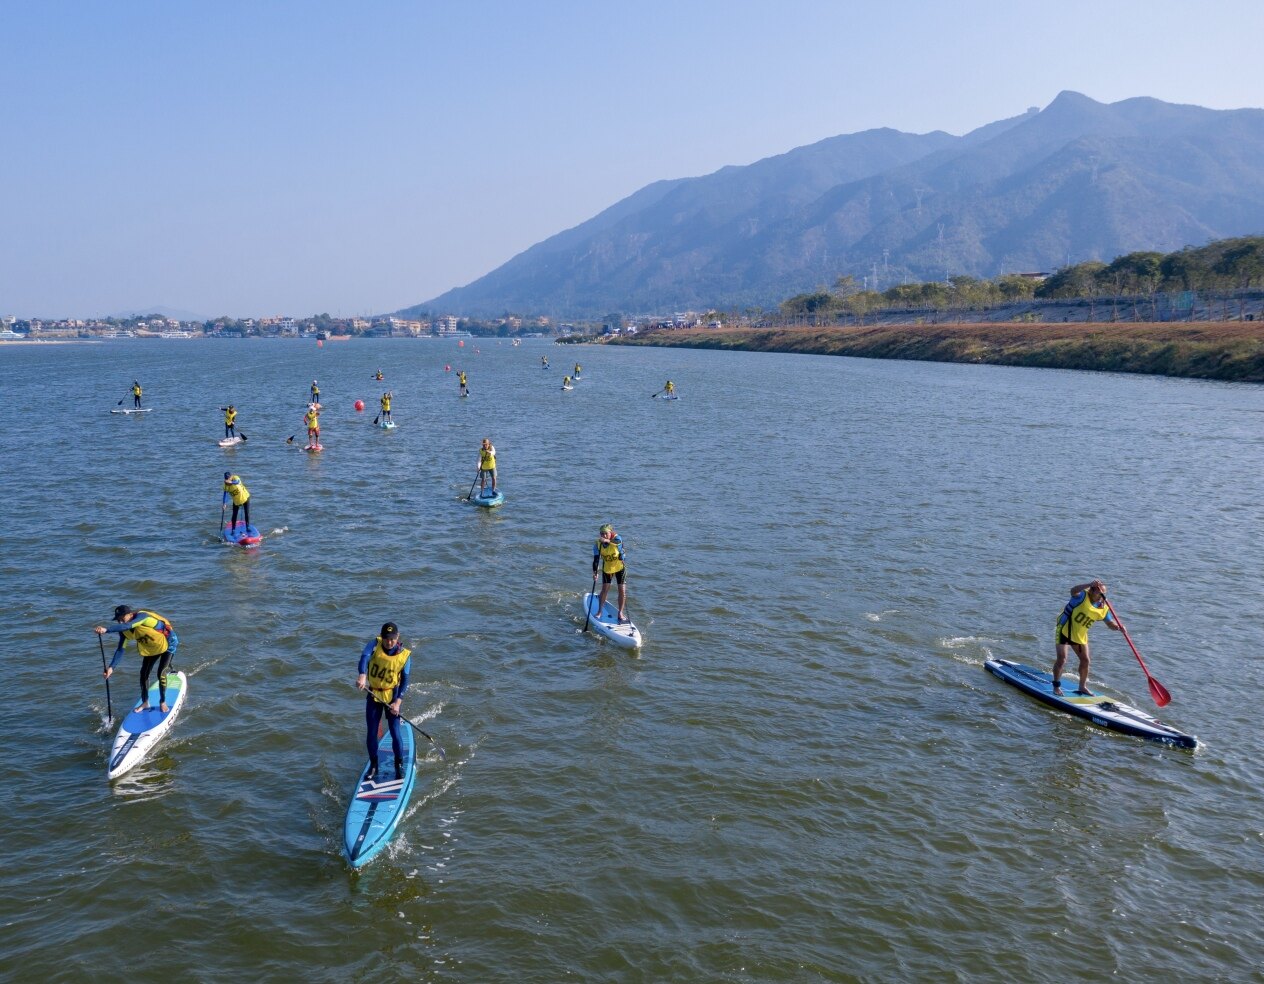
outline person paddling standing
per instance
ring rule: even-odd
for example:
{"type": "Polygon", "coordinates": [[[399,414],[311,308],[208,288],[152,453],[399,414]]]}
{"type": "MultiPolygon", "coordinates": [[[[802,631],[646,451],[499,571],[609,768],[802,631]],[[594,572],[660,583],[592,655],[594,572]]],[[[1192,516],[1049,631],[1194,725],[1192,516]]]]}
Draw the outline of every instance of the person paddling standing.
{"type": "Polygon", "coordinates": [[[137,380],[134,380],[131,391],[133,396],[134,404],[134,409],[140,409],[142,405],[142,389],[137,380]]]}
{"type": "Polygon", "coordinates": [[[1075,693],[1079,696],[1093,696],[1088,686],[1091,657],[1087,631],[1095,622],[1104,620],[1113,632],[1121,629],[1106,601],[1106,587],[1100,579],[1072,586],[1069,599],[1057,621],[1055,641],[1055,660],[1052,672],[1054,694],[1062,695],[1061,677],[1070,649],[1078,656],[1079,687],[1075,693]]]}
{"type": "Polygon", "coordinates": [[[664,387],[664,392],[666,396],[670,397],[674,394],[675,388],[674,384],[671,380],[667,380],[664,387]]]}
{"type": "Polygon", "coordinates": [[[223,503],[227,504],[231,497],[232,505],[232,511],[229,529],[233,530],[237,525],[239,510],[243,512],[244,525],[250,527],[250,494],[240,477],[230,472],[224,472],[223,503]]]}
{"type": "Polygon", "coordinates": [[[316,404],[312,403],[304,417],[304,421],[307,431],[309,446],[313,446],[319,443],[320,428],[319,425],[319,411],[316,404]]]}
{"type": "Polygon", "coordinates": [[[597,609],[599,613],[605,603],[612,578],[617,582],[618,610],[618,620],[621,624],[629,621],[626,616],[626,594],[624,554],[622,540],[610,524],[605,524],[600,527],[599,536],[593,547],[592,569],[595,576],[601,563],[602,583],[597,609]]]}
{"type": "Polygon", "coordinates": [[[462,397],[468,395],[467,380],[467,374],[463,371],[458,371],[459,393],[462,397]]]}
{"type": "Polygon", "coordinates": [[[400,644],[398,626],[388,621],[382,625],[380,635],[365,646],[360,657],[356,685],[358,689],[367,691],[365,713],[367,731],[366,742],[370,767],[365,779],[374,780],[379,770],[379,731],[383,712],[387,712],[387,720],[394,752],[395,779],[403,779],[402,742],[399,717],[402,699],[408,685],[411,651],[400,644]]]}
{"type": "Polygon", "coordinates": [[[319,404],[320,400],[320,391],[316,380],[314,379],[312,382],[310,387],[311,403],[315,404],[319,404]]]}
{"type": "Polygon", "coordinates": [[[126,605],[118,605],[113,612],[114,623],[107,626],[95,626],[94,630],[99,636],[116,631],[119,635],[119,641],[110,663],[104,672],[105,679],[109,679],[124,653],[127,639],[134,641],[142,662],[139,678],[141,700],[136,710],[149,710],[149,677],[157,664],[160,699],[160,710],[165,713],[169,710],[166,700],[166,672],[175,656],[179,641],[171,622],[155,612],[144,610],[135,611],[126,605]]]}
{"type": "Polygon", "coordinates": [[[577,362],[574,367],[573,376],[577,379],[581,378],[581,373],[582,369],[581,365],[577,362]]]}
{"type": "Polygon", "coordinates": [[[393,393],[387,390],[380,399],[381,416],[384,423],[392,421],[391,412],[391,405],[393,393]]]}
{"type": "Polygon", "coordinates": [[[496,468],[496,450],[488,437],[482,439],[479,455],[480,492],[485,491],[487,476],[491,475],[492,487],[492,493],[496,492],[497,475],[496,468]]]}
{"type": "Polygon", "coordinates": [[[235,421],[237,414],[235,407],[231,404],[226,407],[219,408],[225,412],[224,424],[225,426],[225,438],[231,438],[236,436],[235,429],[235,421]]]}

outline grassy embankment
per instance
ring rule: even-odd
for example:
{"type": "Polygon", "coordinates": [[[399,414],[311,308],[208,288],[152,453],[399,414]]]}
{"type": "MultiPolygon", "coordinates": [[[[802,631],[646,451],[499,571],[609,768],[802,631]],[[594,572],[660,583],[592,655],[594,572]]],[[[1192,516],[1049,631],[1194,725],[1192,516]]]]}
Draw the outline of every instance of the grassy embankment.
{"type": "Polygon", "coordinates": [[[888,325],[872,327],[811,327],[700,329],[649,332],[636,337],[615,339],[612,343],[812,354],[1122,372],[1244,382],[1264,382],[1264,322],[1210,322],[1206,323],[888,325]]]}

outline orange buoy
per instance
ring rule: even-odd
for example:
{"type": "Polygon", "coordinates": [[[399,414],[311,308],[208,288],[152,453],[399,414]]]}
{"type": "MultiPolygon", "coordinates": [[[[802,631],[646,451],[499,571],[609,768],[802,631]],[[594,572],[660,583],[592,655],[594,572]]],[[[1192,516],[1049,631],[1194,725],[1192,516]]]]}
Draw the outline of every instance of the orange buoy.
{"type": "Polygon", "coordinates": [[[364,407],[364,402],[358,398],[354,403],[354,409],[357,411],[363,411],[364,407]]]}
{"type": "Polygon", "coordinates": [[[464,347],[464,340],[459,340],[458,343],[458,347],[464,347]]]}

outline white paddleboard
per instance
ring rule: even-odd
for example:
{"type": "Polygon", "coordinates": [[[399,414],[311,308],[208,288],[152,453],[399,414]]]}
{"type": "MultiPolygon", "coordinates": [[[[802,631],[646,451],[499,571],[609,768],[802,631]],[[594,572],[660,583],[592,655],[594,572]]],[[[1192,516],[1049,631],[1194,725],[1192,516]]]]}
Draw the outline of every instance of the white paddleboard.
{"type": "Polygon", "coordinates": [[[113,414],[138,414],[152,412],[152,408],[132,408],[126,409],[120,408],[116,408],[109,411],[113,414]]]}
{"type": "Polygon", "coordinates": [[[636,649],[642,645],[642,635],[635,625],[630,622],[619,624],[617,616],[617,606],[608,599],[598,613],[597,604],[599,596],[590,592],[585,594],[583,602],[588,621],[589,628],[616,644],[625,648],[636,649]]]}
{"type": "Polygon", "coordinates": [[[183,705],[187,691],[187,678],[182,671],[167,673],[167,693],[169,710],[164,714],[160,709],[160,691],[156,680],[151,686],[149,694],[150,709],[143,711],[133,709],[124,719],[115,738],[107,767],[107,779],[112,780],[122,775],[140,763],[173,725],[183,705]]]}
{"type": "Polygon", "coordinates": [[[218,443],[220,447],[230,447],[244,442],[245,438],[239,435],[230,438],[220,439],[218,443]]]}

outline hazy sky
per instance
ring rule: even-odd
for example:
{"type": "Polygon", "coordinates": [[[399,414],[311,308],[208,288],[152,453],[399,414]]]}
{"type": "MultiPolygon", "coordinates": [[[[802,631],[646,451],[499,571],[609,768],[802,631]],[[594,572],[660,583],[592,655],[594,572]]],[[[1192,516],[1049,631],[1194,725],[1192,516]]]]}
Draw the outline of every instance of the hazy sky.
{"type": "Polygon", "coordinates": [[[959,133],[1049,102],[1065,88],[1107,103],[1138,95],[1217,108],[1264,107],[1264,1],[1222,0],[1198,7],[1186,0],[835,2],[800,0],[639,0],[635,3],[449,0],[339,3],[0,0],[0,314],[58,317],[104,314],[162,305],[207,316],[384,312],[422,301],[480,276],[534,243],[584,220],[647,183],[750,162],[831,136],[876,127],[959,133]]]}

